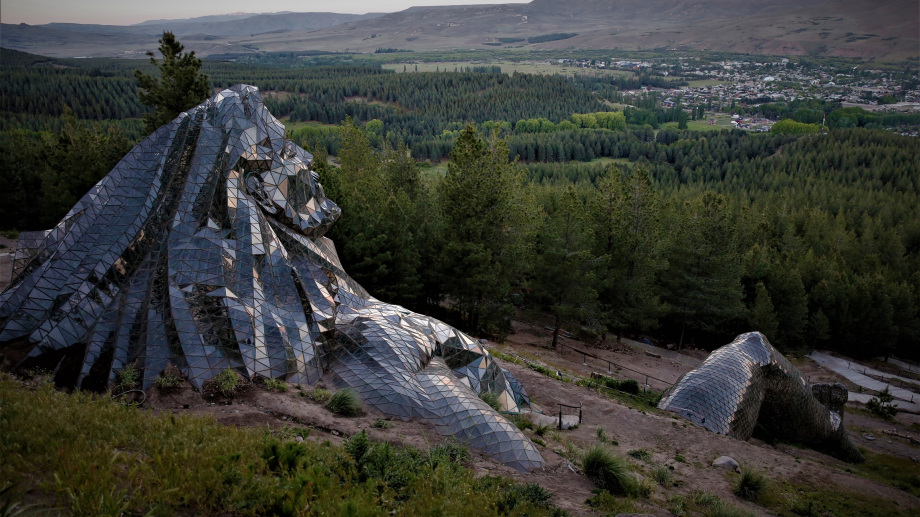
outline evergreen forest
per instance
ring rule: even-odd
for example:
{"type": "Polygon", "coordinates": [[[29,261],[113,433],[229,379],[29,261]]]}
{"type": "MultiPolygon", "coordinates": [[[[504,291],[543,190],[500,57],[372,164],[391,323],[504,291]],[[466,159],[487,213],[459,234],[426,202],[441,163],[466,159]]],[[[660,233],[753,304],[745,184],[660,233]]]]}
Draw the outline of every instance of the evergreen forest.
{"type": "MultiPolygon", "coordinates": [[[[666,107],[651,93],[622,108],[622,78],[600,85],[596,78],[501,73],[497,68],[396,74],[369,60],[350,64],[320,60],[295,65],[281,59],[273,64],[203,61],[213,89],[241,82],[260,87],[268,109],[288,126],[290,137],[316,155],[316,169],[329,197],[342,206],[344,214],[330,233],[349,272],[376,297],[440,317],[467,330],[502,336],[514,314],[536,315],[589,341],[604,335],[641,335],[680,346],[719,347],[741,332],[760,329],[781,350],[827,348],[858,357],[890,354],[920,359],[920,140],[880,129],[900,121],[832,103],[767,103],[738,109],[788,119],[790,131],[688,130],[685,110],[666,107]]],[[[145,107],[139,100],[134,71],[155,72],[148,62],[110,59],[54,59],[2,49],[0,91],[0,229],[14,231],[48,229],[144,135],[145,107]]]]}

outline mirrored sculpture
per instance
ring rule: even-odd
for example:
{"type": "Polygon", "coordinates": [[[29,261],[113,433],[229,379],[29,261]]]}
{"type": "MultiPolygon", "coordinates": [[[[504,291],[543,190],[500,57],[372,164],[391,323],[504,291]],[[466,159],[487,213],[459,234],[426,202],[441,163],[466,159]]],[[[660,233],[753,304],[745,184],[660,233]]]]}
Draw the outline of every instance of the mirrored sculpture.
{"type": "Polygon", "coordinates": [[[659,403],[659,408],[678,413],[710,431],[743,440],[749,440],[758,424],[775,437],[808,445],[827,452],[846,461],[857,462],[862,461],[862,455],[849,440],[843,425],[843,409],[848,397],[847,389],[839,384],[809,384],[800,372],[757,331],[740,335],[731,343],[712,352],[702,364],[684,375],[659,403]]]}
{"type": "Polygon", "coordinates": [[[102,390],[114,380],[116,373],[131,363],[140,369],[146,389],[170,362],[180,368],[197,388],[220,371],[231,367],[248,379],[273,378],[310,385],[327,376],[338,386],[355,388],[364,401],[389,416],[431,420],[442,434],[453,436],[522,471],[542,466],[543,460],[533,444],[513,425],[479,398],[480,392],[495,392],[504,411],[517,412],[530,405],[524,388],[472,338],[436,320],[374,299],[344,271],[331,241],[322,236],[340,214],[339,208],[326,198],[311,166],[312,156],[285,138],[284,127],[267,111],[256,88],[240,85],[219,93],[144,139],[50,231],[23,233],[15,260],[13,282],[0,297],[0,353],[15,364],[52,370],[59,384],[102,390]]]}

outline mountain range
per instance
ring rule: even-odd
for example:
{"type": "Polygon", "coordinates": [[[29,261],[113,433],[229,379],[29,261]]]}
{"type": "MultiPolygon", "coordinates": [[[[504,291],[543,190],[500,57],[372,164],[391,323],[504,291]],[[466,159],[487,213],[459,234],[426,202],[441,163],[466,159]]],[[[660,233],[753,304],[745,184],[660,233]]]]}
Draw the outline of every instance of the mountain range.
{"type": "Polygon", "coordinates": [[[157,20],[129,26],[54,23],[36,26],[0,24],[0,46],[54,57],[94,56],[135,56],[156,48],[158,35],[169,29],[201,57],[213,54],[306,50],[369,52],[381,47],[421,51],[426,50],[512,48],[539,49],[708,50],[758,54],[856,57],[889,61],[920,59],[920,4],[915,0],[887,0],[879,3],[862,0],[765,0],[757,3],[738,0],[534,0],[530,3],[437,7],[414,7],[400,12],[359,15],[328,13],[239,13],[180,20],[157,20]]]}

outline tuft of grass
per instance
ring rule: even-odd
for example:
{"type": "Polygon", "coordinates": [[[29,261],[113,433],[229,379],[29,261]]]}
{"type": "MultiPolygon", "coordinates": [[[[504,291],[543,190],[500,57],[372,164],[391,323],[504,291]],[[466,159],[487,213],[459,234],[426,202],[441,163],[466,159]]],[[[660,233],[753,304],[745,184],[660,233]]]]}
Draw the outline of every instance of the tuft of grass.
{"type": "Polygon", "coordinates": [[[599,487],[617,495],[638,495],[639,489],[639,484],[635,476],[631,471],[631,466],[625,459],[614,454],[601,445],[594,445],[585,452],[581,462],[583,471],[587,477],[593,481],[599,487]]]}
{"type": "Polygon", "coordinates": [[[541,439],[537,437],[534,437],[532,440],[533,442],[541,446],[546,447],[546,443],[541,439]]]}
{"type": "Polygon", "coordinates": [[[510,422],[523,431],[528,429],[532,430],[536,427],[529,418],[523,414],[515,414],[517,415],[512,415],[508,418],[510,422]]]}
{"type": "Polygon", "coordinates": [[[646,450],[642,449],[637,449],[633,450],[630,450],[627,454],[632,457],[641,461],[648,461],[652,456],[650,452],[646,450]]]}
{"type": "Polygon", "coordinates": [[[541,437],[545,435],[546,433],[550,431],[550,426],[545,424],[541,425],[539,425],[535,424],[534,431],[536,435],[541,437]]]}
{"type": "Polygon", "coordinates": [[[237,372],[232,368],[227,368],[215,376],[209,381],[212,389],[221,395],[227,397],[232,397],[243,390],[243,382],[237,372]]]}
{"type": "Polygon", "coordinates": [[[486,391],[479,394],[480,398],[495,411],[499,412],[503,411],[499,400],[499,396],[497,393],[486,391]]]}
{"type": "Polygon", "coordinates": [[[288,387],[287,383],[282,380],[274,378],[266,378],[262,380],[263,387],[270,391],[281,392],[288,392],[288,387]]]}
{"type": "Polygon", "coordinates": [[[378,429],[388,429],[393,427],[393,424],[387,420],[383,419],[377,419],[373,422],[372,427],[378,429]]]}
{"type": "Polygon", "coordinates": [[[668,486],[671,481],[671,473],[669,469],[664,466],[660,465],[655,467],[652,471],[652,477],[659,485],[664,486],[668,486]]]}
{"type": "Polygon", "coordinates": [[[174,375],[167,373],[162,373],[156,378],[155,385],[160,392],[167,393],[176,391],[179,387],[181,385],[182,379],[174,375]]]}
{"type": "Polygon", "coordinates": [[[608,439],[606,435],[605,430],[603,426],[599,426],[596,431],[597,440],[601,443],[605,443],[609,440],[608,439]]]}
{"type": "Polygon", "coordinates": [[[349,417],[358,415],[362,413],[362,406],[356,392],[351,389],[348,388],[338,391],[333,394],[325,405],[326,409],[336,414],[349,417]]]}
{"type": "Polygon", "coordinates": [[[320,403],[324,403],[328,402],[331,397],[331,393],[329,390],[321,388],[314,388],[311,392],[304,394],[316,402],[320,403]]]}
{"type": "Polygon", "coordinates": [[[743,467],[741,475],[734,489],[735,495],[747,500],[754,502],[759,501],[764,490],[768,484],[768,480],[760,473],[748,467],[743,467]]]}

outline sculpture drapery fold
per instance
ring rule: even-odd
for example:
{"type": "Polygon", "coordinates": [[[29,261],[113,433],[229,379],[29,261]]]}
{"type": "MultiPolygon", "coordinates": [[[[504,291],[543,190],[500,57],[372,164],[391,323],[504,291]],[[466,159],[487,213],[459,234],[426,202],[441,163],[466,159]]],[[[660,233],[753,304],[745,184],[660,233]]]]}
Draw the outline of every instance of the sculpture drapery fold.
{"type": "Polygon", "coordinates": [[[267,111],[255,87],[241,85],[222,91],[144,139],[49,232],[24,232],[15,258],[13,282],[0,297],[0,349],[6,357],[23,366],[52,369],[59,384],[102,390],[130,363],[140,368],[146,389],[170,362],[181,369],[199,390],[204,382],[228,367],[251,379],[264,377],[311,385],[328,374],[339,387],[354,387],[368,404],[393,417],[430,419],[443,434],[457,437],[521,471],[542,466],[541,455],[520,431],[477,397],[484,391],[497,393],[503,409],[516,413],[530,404],[524,389],[470,337],[438,321],[374,299],[343,270],[332,242],[323,235],[341,212],[325,195],[310,166],[314,157],[285,138],[284,127],[267,111]]]}

